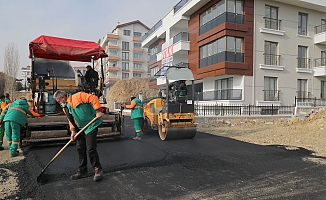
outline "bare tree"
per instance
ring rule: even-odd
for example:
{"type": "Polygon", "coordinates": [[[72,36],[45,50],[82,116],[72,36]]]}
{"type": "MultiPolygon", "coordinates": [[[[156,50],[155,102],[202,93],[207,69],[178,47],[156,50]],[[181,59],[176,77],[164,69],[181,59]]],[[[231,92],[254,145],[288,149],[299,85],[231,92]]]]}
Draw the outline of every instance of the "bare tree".
{"type": "Polygon", "coordinates": [[[14,98],[14,92],[16,89],[16,78],[19,67],[19,55],[17,46],[13,43],[9,43],[7,47],[5,48],[4,59],[4,63],[5,83],[5,91],[3,92],[8,92],[13,100],[14,98]]]}

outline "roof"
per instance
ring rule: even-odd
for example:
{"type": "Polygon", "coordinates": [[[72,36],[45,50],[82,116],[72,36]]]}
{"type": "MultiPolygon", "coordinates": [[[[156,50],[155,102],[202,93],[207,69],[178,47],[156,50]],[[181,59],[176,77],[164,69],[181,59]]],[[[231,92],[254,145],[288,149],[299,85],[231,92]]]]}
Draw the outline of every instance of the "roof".
{"type": "Polygon", "coordinates": [[[112,31],[113,32],[118,28],[134,24],[138,23],[144,27],[148,30],[150,30],[150,28],[140,21],[138,20],[134,20],[136,21],[133,21],[122,24],[117,25],[112,31]]]}
{"type": "Polygon", "coordinates": [[[108,57],[104,49],[95,42],[62,38],[50,36],[41,35],[29,43],[30,54],[29,57],[31,58],[32,52],[35,58],[43,58],[57,60],[79,61],[84,62],[89,62],[93,59],[96,60],[100,58],[108,57]]]}

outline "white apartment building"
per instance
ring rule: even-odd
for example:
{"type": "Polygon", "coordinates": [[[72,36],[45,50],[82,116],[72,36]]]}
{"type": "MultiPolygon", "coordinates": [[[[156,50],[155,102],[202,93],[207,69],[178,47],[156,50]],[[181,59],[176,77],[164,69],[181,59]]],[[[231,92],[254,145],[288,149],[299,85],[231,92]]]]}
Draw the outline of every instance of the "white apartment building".
{"type": "MultiPolygon", "coordinates": [[[[193,71],[195,79],[195,99],[202,103],[210,102],[228,104],[283,105],[294,105],[295,97],[302,98],[314,97],[319,98],[326,98],[326,0],[210,0],[183,0],[178,3],[160,20],[153,26],[143,38],[142,46],[149,49],[150,54],[149,65],[152,77],[162,66],[188,63],[189,68],[193,71]]],[[[160,81],[154,81],[150,83],[150,87],[159,87],[160,81]]]]}
{"type": "MultiPolygon", "coordinates": [[[[108,33],[101,39],[99,41],[100,46],[105,49],[108,56],[103,62],[104,72],[105,94],[109,89],[115,82],[119,80],[132,78],[137,77],[149,77],[147,61],[148,63],[148,52],[147,48],[142,48],[141,42],[143,36],[149,29],[148,27],[138,20],[122,24],[117,23],[119,24],[113,29],[112,33],[108,33]]],[[[99,61],[97,61],[95,69],[100,72],[100,65],[99,61]]]]}

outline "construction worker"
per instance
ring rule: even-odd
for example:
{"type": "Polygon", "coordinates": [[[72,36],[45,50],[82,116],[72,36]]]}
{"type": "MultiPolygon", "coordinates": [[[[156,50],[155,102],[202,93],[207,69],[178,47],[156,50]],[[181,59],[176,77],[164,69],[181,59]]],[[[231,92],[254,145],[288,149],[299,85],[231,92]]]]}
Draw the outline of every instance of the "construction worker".
{"type": "Polygon", "coordinates": [[[5,130],[11,157],[19,156],[19,152],[17,151],[20,140],[20,132],[21,126],[26,126],[27,113],[28,114],[32,116],[34,115],[29,111],[29,106],[26,100],[27,99],[19,99],[14,101],[7,106],[5,108],[1,113],[0,118],[0,125],[4,125],[5,130]]]}
{"type": "Polygon", "coordinates": [[[91,91],[94,91],[98,86],[98,82],[99,78],[98,76],[98,72],[97,72],[89,65],[87,65],[86,68],[87,70],[85,75],[85,79],[88,84],[89,84],[91,91]]]}
{"type": "Polygon", "coordinates": [[[100,181],[103,177],[103,172],[99,157],[97,150],[97,138],[98,128],[103,121],[102,116],[103,114],[100,110],[101,105],[98,99],[95,95],[83,92],[79,92],[71,96],[67,97],[67,94],[63,91],[58,90],[54,94],[53,98],[60,104],[68,118],[69,123],[70,127],[71,133],[70,139],[77,142],[76,146],[79,157],[79,168],[77,173],[71,176],[71,179],[74,180],[82,178],[87,177],[88,172],[87,165],[87,151],[92,166],[94,170],[94,176],[93,181],[100,181]],[[96,120],[89,126],[80,134],[76,138],[76,131],[83,128],[87,124],[96,117],[100,118],[96,120]]]}
{"type": "Polygon", "coordinates": [[[9,93],[6,93],[5,96],[5,101],[7,105],[11,103],[13,101],[9,99],[11,98],[10,97],[9,93]]]}
{"type": "Polygon", "coordinates": [[[141,127],[142,121],[144,117],[143,116],[143,112],[142,101],[138,98],[136,98],[133,94],[131,97],[131,101],[130,105],[122,104],[121,106],[125,108],[131,109],[131,119],[133,120],[134,124],[135,133],[135,137],[132,138],[135,140],[141,140],[141,127]]]}
{"type": "MultiPolygon", "coordinates": [[[[0,151],[3,150],[4,150],[3,143],[4,133],[5,131],[4,126],[1,126],[0,129],[0,151]]],[[[2,103],[5,104],[5,95],[1,94],[0,97],[0,105],[1,103],[0,113],[2,110],[2,103]]]]}

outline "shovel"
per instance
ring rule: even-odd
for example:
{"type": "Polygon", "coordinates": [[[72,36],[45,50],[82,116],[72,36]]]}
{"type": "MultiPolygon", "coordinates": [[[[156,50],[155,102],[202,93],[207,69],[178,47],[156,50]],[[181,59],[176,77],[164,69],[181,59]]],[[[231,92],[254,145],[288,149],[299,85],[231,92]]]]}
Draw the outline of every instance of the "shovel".
{"type": "MultiPolygon", "coordinates": [[[[61,149],[51,160],[45,167],[38,176],[37,178],[37,182],[44,182],[43,178],[42,180],[42,175],[44,172],[49,166],[62,152],[71,142],[73,142],[70,138],[70,141],[63,147],[61,149]]],[[[100,117],[96,117],[93,119],[80,130],[76,135],[76,137],[81,133],[91,124],[97,119],[100,117]]]]}

